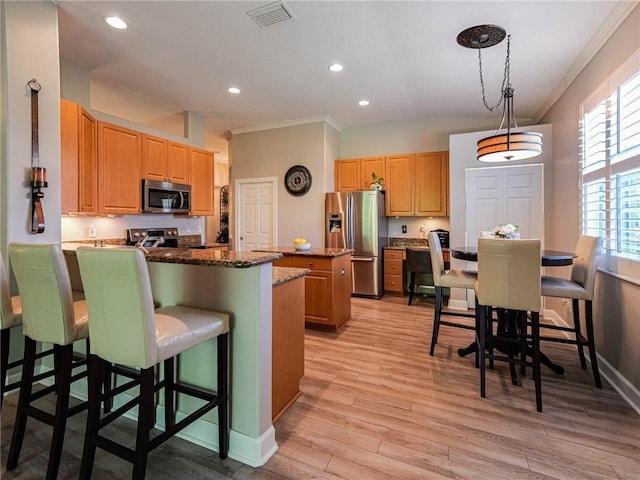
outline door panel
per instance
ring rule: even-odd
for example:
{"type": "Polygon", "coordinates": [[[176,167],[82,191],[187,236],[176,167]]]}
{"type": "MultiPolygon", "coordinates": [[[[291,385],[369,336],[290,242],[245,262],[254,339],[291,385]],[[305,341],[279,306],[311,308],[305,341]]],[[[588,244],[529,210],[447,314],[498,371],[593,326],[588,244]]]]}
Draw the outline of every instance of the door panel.
{"type": "Polygon", "coordinates": [[[240,216],[238,224],[240,227],[238,249],[241,251],[251,251],[257,249],[273,247],[274,210],[273,199],[273,184],[270,182],[243,183],[239,183],[239,193],[240,203],[239,208],[240,216]]]}

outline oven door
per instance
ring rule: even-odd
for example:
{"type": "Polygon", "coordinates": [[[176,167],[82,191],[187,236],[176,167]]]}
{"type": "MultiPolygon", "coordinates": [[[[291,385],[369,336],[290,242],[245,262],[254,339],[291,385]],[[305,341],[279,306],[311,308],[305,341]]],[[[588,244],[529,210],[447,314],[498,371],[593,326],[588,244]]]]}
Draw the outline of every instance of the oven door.
{"type": "Polygon", "coordinates": [[[143,185],[142,189],[143,195],[143,212],[148,213],[189,213],[190,209],[190,200],[191,186],[183,184],[176,184],[168,182],[160,182],[148,180],[143,180],[143,185]]]}

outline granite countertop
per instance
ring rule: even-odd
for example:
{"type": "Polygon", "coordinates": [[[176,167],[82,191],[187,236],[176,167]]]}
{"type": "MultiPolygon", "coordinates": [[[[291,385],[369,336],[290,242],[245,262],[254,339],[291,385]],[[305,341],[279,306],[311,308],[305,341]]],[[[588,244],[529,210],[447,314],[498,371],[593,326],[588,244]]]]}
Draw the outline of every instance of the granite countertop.
{"type": "Polygon", "coordinates": [[[288,267],[280,267],[274,266],[272,273],[272,285],[273,287],[304,276],[311,272],[309,269],[288,267]]]}
{"type": "MultiPolygon", "coordinates": [[[[230,251],[225,251],[214,249],[203,249],[169,248],[158,247],[144,249],[147,261],[153,262],[185,264],[232,268],[248,268],[275,261],[281,259],[284,255],[277,253],[246,252],[230,251]]],[[[80,246],[87,246],[87,243],[63,243],[62,248],[65,255],[75,255],[75,250],[80,246]]],[[[101,247],[94,248],[119,248],[119,245],[105,245],[101,247]]]]}
{"type": "Polygon", "coordinates": [[[345,255],[352,254],[354,250],[353,249],[335,248],[313,248],[303,251],[297,250],[293,247],[273,247],[256,250],[253,252],[262,252],[279,253],[288,256],[310,256],[333,257],[337,257],[345,255]]]}

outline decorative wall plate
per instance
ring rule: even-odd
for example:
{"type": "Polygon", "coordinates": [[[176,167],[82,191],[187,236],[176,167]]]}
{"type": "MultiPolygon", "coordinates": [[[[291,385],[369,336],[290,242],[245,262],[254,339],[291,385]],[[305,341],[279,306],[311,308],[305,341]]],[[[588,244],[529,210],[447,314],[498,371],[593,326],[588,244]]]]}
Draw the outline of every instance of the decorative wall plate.
{"type": "Polygon", "coordinates": [[[310,189],[312,181],[311,175],[308,169],[301,165],[296,165],[290,168],[289,168],[285,175],[284,181],[285,187],[289,193],[296,196],[300,196],[306,194],[310,189]]]}

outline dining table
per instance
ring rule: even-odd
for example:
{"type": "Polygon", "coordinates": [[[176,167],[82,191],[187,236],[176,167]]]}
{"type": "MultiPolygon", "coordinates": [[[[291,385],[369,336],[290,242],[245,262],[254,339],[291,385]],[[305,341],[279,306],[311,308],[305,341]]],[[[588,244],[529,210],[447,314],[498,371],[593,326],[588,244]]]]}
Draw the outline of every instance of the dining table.
{"type": "MultiPolygon", "coordinates": [[[[526,314],[526,312],[521,312],[511,311],[504,309],[497,309],[498,325],[498,336],[514,336],[518,334],[517,329],[517,323],[518,315],[526,314]]],[[[576,253],[555,250],[543,249],[541,252],[541,266],[545,267],[568,266],[572,265],[576,253]]],[[[472,262],[478,262],[478,251],[477,247],[468,247],[450,247],[450,253],[452,257],[461,260],[472,262]]],[[[540,351],[541,359],[541,363],[549,368],[554,372],[558,374],[564,374],[564,367],[555,363],[546,355],[540,351]]],[[[465,356],[477,352],[478,346],[475,341],[466,347],[458,349],[458,356],[465,356]]],[[[519,380],[515,372],[515,368],[511,365],[512,384],[520,384],[519,380]]],[[[504,350],[507,346],[496,345],[496,348],[504,353],[510,353],[504,350]]],[[[528,348],[527,355],[531,354],[528,348]]]]}

